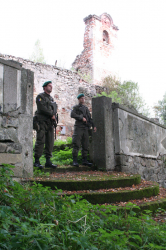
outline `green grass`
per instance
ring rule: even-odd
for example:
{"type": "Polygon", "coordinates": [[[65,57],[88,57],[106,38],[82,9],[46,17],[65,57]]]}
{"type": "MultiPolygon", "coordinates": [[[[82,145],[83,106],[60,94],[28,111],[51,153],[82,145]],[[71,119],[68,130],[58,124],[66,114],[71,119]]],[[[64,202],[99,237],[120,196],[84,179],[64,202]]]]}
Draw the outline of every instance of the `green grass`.
{"type": "Polygon", "coordinates": [[[85,200],[80,200],[80,196],[58,196],[59,190],[53,191],[48,188],[36,183],[32,186],[22,185],[12,180],[12,174],[10,166],[4,165],[0,170],[0,249],[16,250],[33,250],[37,249],[48,250],[52,249],[61,250],[134,250],[143,249],[147,250],[166,249],[166,223],[156,223],[151,216],[149,211],[139,216],[133,211],[133,207],[139,209],[139,207],[135,206],[126,207],[125,211],[119,212],[115,206],[105,206],[93,205],[85,200]]]}
{"type": "MultiPolygon", "coordinates": [[[[72,143],[72,139],[73,138],[69,137],[65,140],[67,141],[59,140],[55,140],[54,145],[54,149],[52,153],[52,157],[53,156],[51,159],[53,163],[61,166],[72,165],[73,161],[72,156],[72,147],[71,149],[72,143]],[[61,150],[62,149],[64,150],[61,150]]],[[[43,165],[45,165],[46,160],[44,155],[42,155],[42,157],[40,159],[40,163],[43,165]]],[[[82,159],[81,155],[81,151],[79,151],[78,156],[78,162],[81,163],[82,159]]],[[[35,145],[35,140],[33,140],[33,149],[35,145]]]]}
{"type": "MultiPolygon", "coordinates": [[[[72,165],[73,161],[72,156],[72,147],[71,149],[67,147],[63,150],[54,150],[52,154],[54,156],[51,159],[51,160],[54,164],[61,165],[72,165]]],[[[45,164],[46,160],[44,155],[42,155],[42,157],[40,158],[40,162],[43,166],[45,164]]],[[[78,162],[81,162],[81,150],[78,154],[78,162]]]]}

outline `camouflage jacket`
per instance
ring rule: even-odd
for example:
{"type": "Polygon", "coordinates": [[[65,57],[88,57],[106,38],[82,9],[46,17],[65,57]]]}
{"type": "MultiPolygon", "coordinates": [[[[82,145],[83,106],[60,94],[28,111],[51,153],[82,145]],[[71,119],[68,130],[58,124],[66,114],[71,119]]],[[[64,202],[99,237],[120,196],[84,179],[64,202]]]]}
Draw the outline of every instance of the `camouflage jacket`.
{"type": "Polygon", "coordinates": [[[77,121],[75,121],[75,126],[86,127],[91,128],[89,127],[93,127],[94,129],[94,124],[92,119],[91,116],[89,109],[85,106],[80,104],[74,106],[71,112],[71,118],[73,118],[77,121]],[[83,117],[86,118],[87,122],[88,123],[84,122],[83,121],[83,117]]]}
{"type": "Polygon", "coordinates": [[[41,93],[36,97],[37,111],[36,110],[35,114],[37,117],[39,121],[45,121],[51,119],[51,118],[53,115],[53,109],[51,105],[51,101],[52,102],[54,101],[52,97],[48,94],[44,92],[42,93],[41,93]]]}

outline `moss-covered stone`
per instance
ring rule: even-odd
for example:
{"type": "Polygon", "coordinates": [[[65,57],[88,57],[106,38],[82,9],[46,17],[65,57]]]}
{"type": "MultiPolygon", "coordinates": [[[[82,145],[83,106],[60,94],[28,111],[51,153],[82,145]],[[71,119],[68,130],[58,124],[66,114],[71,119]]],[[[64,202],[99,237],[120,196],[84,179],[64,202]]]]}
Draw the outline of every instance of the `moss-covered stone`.
{"type": "Polygon", "coordinates": [[[111,188],[128,187],[132,186],[133,184],[136,185],[140,183],[141,181],[141,176],[139,175],[134,175],[130,177],[122,177],[112,178],[112,176],[110,176],[110,179],[104,180],[93,180],[95,179],[89,180],[80,180],[78,181],[74,180],[70,181],[66,180],[60,181],[62,180],[44,180],[36,181],[36,183],[39,183],[43,185],[44,186],[48,186],[52,188],[50,189],[56,189],[56,188],[64,190],[74,191],[83,190],[94,190],[111,188]]]}
{"type": "MultiPolygon", "coordinates": [[[[143,204],[139,205],[133,204],[133,206],[128,206],[128,203],[127,206],[123,206],[124,207],[118,206],[112,206],[117,208],[116,212],[120,212],[126,210],[124,211],[129,212],[131,210],[137,213],[138,214],[147,210],[148,210],[154,213],[158,210],[157,209],[161,208],[162,209],[166,209],[166,199],[160,199],[155,201],[149,202],[144,202],[143,204]],[[127,207],[127,210],[126,208],[127,207]]],[[[107,213],[109,213],[108,210],[109,206],[108,204],[107,209],[107,213]]],[[[110,213],[112,213],[112,208],[111,206],[110,213]]],[[[100,209],[105,211],[106,209],[102,209],[104,208],[100,209]]]]}
{"type": "Polygon", "coordinates": [[[158,195],[159,191],[159,187],[158,184],[153,184],[155,185],[147,187],[139,190],[135,190],[112,192],[106,192],[98,193],[100,192],[86,193],[82,193],[79,195],[83,196],[81,197],[89,201],[90,203],[95,204],[113,203],[122,201],[124,201],[122,202],[136,199],[149,198],[149,197],[158,195]]]}

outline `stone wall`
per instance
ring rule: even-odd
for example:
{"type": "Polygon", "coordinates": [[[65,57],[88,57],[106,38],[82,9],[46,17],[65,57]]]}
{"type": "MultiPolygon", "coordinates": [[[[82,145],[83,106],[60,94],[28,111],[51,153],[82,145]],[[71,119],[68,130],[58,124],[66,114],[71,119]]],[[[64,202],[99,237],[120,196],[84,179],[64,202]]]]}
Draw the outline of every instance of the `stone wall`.
{"type": "Polygon", "coordinates": [[[98,166],[99,169],[113,170],[114,168],[114,153],[113,134],[112,105],[112,99],[110,98],[106,98],[103,96],[95,98],[92,99],[93,118],[95,123],[95,125],[97,128],[97,132],[92,134],[93,137],[92,144],[94,154],[93,155],[93,160],[94,164],[98,166]]]}
{"type": "Polygon", "coordinates": [[[15,177],[25,177],[33,174],[33,159],[32,144],[33,146],[32,137],[32,119],[33,111],[32,113],[33,101],[33,87],[34,77],[33,73],[29,70],[24,69],[20,63],[13,61],[0,59],[0,88],[1,92],[0,97],[0,165],[3,163],[15,165],[14,171],[15,177]]]}
{"type": "Polygon", "coordinates": [[[115,170],[123,172],[136,174],[136,173],[140,174],[143,179],[158,182],[160,186],[166,188],[166,154],[158,156],[157,158],[152,158],[140,156],[133,156],[122,154],[116,154],[115,157],[115,161],[116,165],[115,166],[115,170]]]}
{"type": "Polygon", "coordinates": [[[139,114],[130,109],[118,104],[113,103],[111,106],[111,99],[106,97],[98,97],[93,99],[92,103],[93,115],[95,119],[96,126],[98,129],[97,134],[93,133],[93,152],[92,157],[98,168],[102,168],[104,170],[115,170],[130,173],[140,173],[143,179],[157,181],[161,186],[166,187],[166,127],[139,114]]]}
{"type": "Polygon", "coordinates": [[[115,157],[115,169],[119,171],[130,173],[139,173],[145,180],[149,180],[158,182],[161,186],[166,187],[166,127],[146,117],[134,112],[131,110],[121,105],[117,104],[113,104],[112,109],[113,107],[114,133],[115,157]]]}
{"type": "Polygon", "coordinates": [[[90,84],[86,82],[79,76],[77,72],[74,72],[70,70],[60,68],[56,66],[38,63],[35,63],[29,60],[8,55],[4,55],[0,54],[0,58],[8,60],[13,60],[21,63],[24,68],[30,70],[34,72],[34,84],[33,107],[33,113],[36,109],[36,103],[35,101],[37,94],[43,92],[42,85],[46,80],[51,80],[53,84],[53,90],[51,94],[58,105],[59,125],[57,131],[57,135],[62,139],[67,137],[65,136],[71,136],[73,132],[73,128],[74,120],[70,118],[70,114],[72,107],[78,103],[77,97],[78,93],[84,92],[86,99],[86,104],[92,112],[91,101],[92,97],[98,93],[102,92],[102,87],[96,86],[94,84],[90,84]],[[60,132],[62,127],[64,132],[60,132]]]}
{"type": "Polygon", "coordinates": [[[157,158],[158,156],[166,153],[166,127],[149,119],[148,118],[133,111],[119,104],[113,104],[114,116],[113,116],[115,132],[115,154],[120,154],[122,153],[128,155],[135,156],[140,156],[153,158],[157,158]]]}

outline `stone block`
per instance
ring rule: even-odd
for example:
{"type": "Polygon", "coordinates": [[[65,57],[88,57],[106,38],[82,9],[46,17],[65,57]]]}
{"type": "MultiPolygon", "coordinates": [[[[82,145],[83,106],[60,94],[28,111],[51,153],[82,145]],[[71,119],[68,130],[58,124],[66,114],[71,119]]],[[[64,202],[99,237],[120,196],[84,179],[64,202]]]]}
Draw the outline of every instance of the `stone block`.
{"type": "Polygon", "coordinates": [[[18,118],[16,118],[8,116],[6,117],[7,116],[3,116],[1,123],[0,121],[1,126],[5,128],[10,127],[12,127],[17,128],[18,126],[18,118]]]}
{"type": "Polygon", "coordinates": [[[111,98],[103,97],[92,98],[92,110],[94,122],[97,128],[97,132],[93,134],[94,142],[94,162],[98,167],[99,168],[107,170],[113,170],[114,168],[114,151],[113,130],[113,121],[112,106],[112,102],[111,98]]]}
{"type": "Polygon", "coordinates": [[[23,177],[23,168],[22,163],[17,163],[19,164],[15,164],[15,168],[12,169],[13,172],[15,177],[23,177]]]}
{"type": "Polygon", "coordinates": [[[21,94],[20,90],[21,82],[21,71],[15,68],[5,65],[4,68],[4,113],[15,110],[19,107],[20,107],[20,98],[21,94]],[[13,94],[14,93],[16,94],[13,94]]]}
{"type": "Polygon", "coordinates": [[[146,166],[146,162],[145,158],[141,158],[141,162],[140,160],[142,166],[146,166]]]}
{"type": "Polygon", "coordinates": [[[145,168],[144,166],[140,165],[138,171],[138,173],[142,176],[144,176],[145,168]]]}
{"type": "Polygon", "coordinates": [[[14,128],[12,127],[7,129],[5,128],[0,128],[0,141],[5,141],[18,142],[18,137],[17,130],[14,128]]]}
{"type": "Polygon", "coordinates": [[[156,167],[156,160],[151,160],[151,167],[156,167]]]}
{"type": "Polygon", "coordinates": [[[155,174],[153,174],[150,179],[152,181],[157,182],[158,180],[157,175],[155,174]]]}
{"type": "Polygon", "coordinates": [[[7,144],[4,143],[0,143],[0,153],[4,153],[5,152],[7,148],[7,144]]]}
{"type": "Polygon", "coordinates": [[[123,155],[115,155],[115,165],[119,165],[119,166],[123,165],[127,165],[127,156],[123,155]]]}
{"type": "Polygon", "coordinates": [[[141,158],[139,157],[134,157],[135,161],[138,163],[142,162],[141,161],[141,158]]]}
{"type": "Polygon", "coordinates": [[[165,177],[166,176],[162,174],[164,173],[158,173],[158,180],[163,180],[165,177]]]}
{"type": "Polygon", "coordinates": [[[158,165],[161,166],[163,165],[163,161],[159,160],[158,161],[158,165]]]}
{"type": "Polygon", "coordinates": [[[9,153],[18,154],[22,153],[22,145],[19,143],[7,143],[7,147],[6,152],[9,153]]]}
{"type": "Polygon", "coordinates": [[[22,162],[22,154],[16,154],[4,153],[0,153],[0,162],[1,166],[4,162],[4,164],[14,164],[22,162]]]}
{"type": "Polygon", "coordinates": [[[159,169],[157,168],[154,169],[154,174],[158,174],[159,173],[159,169]]]}
{"type": "Polygon", "coordinates": [[[126,162],[131,163],[133,163],[133,157],[129,156],[126,156],[126,162]]]}
{"type": "Polygon", "coordinates": [[[129,173],[133,173],[133,169],[129,168],[128,166],[122,165],[120,169],[121,172],[129,173]]]}

